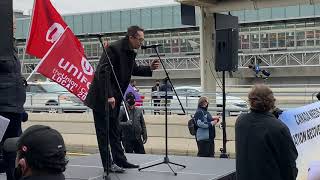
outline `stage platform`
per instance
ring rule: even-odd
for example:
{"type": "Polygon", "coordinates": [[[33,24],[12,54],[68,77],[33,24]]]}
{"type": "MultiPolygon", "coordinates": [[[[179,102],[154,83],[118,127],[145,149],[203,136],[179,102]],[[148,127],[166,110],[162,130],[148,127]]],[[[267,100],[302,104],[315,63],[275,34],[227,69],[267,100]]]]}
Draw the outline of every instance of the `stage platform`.
{"type": "MultiPolygon", "coordinates": [[[[174,165],[169,165],[178,173],[176,177],[165,163],[154,167],[138,171],[138,169],[127,169],[125,173],[121,174],[110,174],[111,180],[220,180],[218,179],[227,180],[235,180],[235,159],[203,158],[186,156],[169,156],[170,161],[176,163],[186,165],[186,168],[182,168],[174,165]]],[[[75,180],[75,179],[82,180],[102,180],[103,171],[100,159],[98,154],[82,157],[71,158],[65,173],[66,179],[75,180]]],[[[164,155],[151,155],[127,154],[128,161],[137,164],[143,167],[163,161],[164,155]]],[[[5,176],[1,175],[0,180],[5,180],[5,176]]]]}

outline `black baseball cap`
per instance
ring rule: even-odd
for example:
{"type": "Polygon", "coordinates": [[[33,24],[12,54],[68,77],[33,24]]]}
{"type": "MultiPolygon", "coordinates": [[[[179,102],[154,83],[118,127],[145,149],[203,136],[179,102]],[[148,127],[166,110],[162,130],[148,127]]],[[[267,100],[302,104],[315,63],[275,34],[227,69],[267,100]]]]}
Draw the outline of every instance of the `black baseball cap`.
{"type": "Polygon", "coordinates": [[[126,98],[126,100],[134,99],[135,101],[135,96],[132,92],[128,92],[130,93],[127,93],[126,98]]]}
{"type": "Polygon", "coordinates": [[[40,125],[33,125],[26,129],[20,137],[14,138],[9,138],[5,140],[3,147],[6,152],[15,152],[19,150],[26,154],[30,154],[34,157],[43,158],[50,157],[56,154],[61,152],[65,153],[66,149],[64,141],[62,136],[57,130],[53,129],[48,126],[40,125]]]}

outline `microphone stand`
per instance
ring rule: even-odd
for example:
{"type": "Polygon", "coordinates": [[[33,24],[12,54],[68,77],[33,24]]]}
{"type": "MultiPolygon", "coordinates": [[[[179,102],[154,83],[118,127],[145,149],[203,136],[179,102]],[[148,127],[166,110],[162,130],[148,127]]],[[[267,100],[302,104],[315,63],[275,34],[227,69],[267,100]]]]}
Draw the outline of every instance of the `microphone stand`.
{"type": "MultiPolygon", "coordinates": [[[[103,53],[104,53],[108,61],[101,65],[102,67],[105,66],[106,66],[106,70],[105,75],[106,76],[105,87],[109,87],[111,85],[110,80],[108,77],[110,77],[110,68],[116,81],[118,89],[121,94],[123,106],[126,114],[127,119],[129,120],[129,117],[126,104],[125,104],[123,92],[122,91],[118,80],[113,67],[112,63],[108,54],[103,44],[102,37],[104,35],[99,35],[97,34],[96,36],[99,40],[101,44],[103,49],[103,53]]],[[[105,180],[110,180],[109,174],[110,169],[109,168],[110,154],[111,150],[109,144],[110,140],[109,142],[110,123],[109,118],[110,117],[109,112],[110,109],[108,108],[110,107],[108,102],[109,92],[108,88],[106,88],[105,91],[106,97],[107,95],[105,102],[105,111],[106,131],[107,129],[106,136],[107,149],[110,151],[107,151],[106,156],[107,154],[106,161],[107,161],[106,164],[107,168],[106,173],[104,177],[105,180]]]]}
{"type": "Polygon", "coordinates": [[[156,47],[155,45],[154,47],[152,47],[155,51],[162,66],[166,75],[165,82],[165,88],[166,86],[165,93],[165,156],[162,162],[161,162],[151,165],[144,167],[138,169],[139,171],[152,167],[163,164],[167,164],[168,166],[175,176],[177,176],[177,174],[172,168],[170,165],[171,164],[185,168],[187,167],[184,165],[178,164],[170,161],[168,155],[168,112],[167,108],[168,102],[168,82],[170,83],[181,107],[184,114],[185,114],[185,111],[178,96],[170,78],[168,73],[160,56],[156,47]]]}

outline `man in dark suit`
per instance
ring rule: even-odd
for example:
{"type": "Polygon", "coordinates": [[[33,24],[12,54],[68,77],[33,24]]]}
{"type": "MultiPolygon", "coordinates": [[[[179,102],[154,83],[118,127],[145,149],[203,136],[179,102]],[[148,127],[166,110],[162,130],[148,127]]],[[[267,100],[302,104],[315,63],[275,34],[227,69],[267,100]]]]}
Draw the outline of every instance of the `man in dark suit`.
{"type": "Polygon", "coordinates": [[[156,94],[160,92],[160,82],[161,81],[157,80],[154,82],[156,83],[155,86],[153,86],[151,90],[152,90],[152,97],[154,105],[154,115],[158,113],[159,115],[160,113],[160,111],[155,108],[159,106],[160,106],[161,96],[160,96],[156,94]]]}
{"type": "Polygon", "coordinates": [[[105,105],[106,101],[110,104],[109,113],[110,133],[109,131],[110,139],[110,143],[113,160],[114,163],[124,168],[137,168],[140,166],[128,163],[120,142],[120,130],[118,118],[120,106],[122,101],[122,97],[116,82],[116,78],[118,79],[121,90],[124,93],[128,86],[132,75],[139,76],[152,76],[152,70],[158,69],[160,65],[158,60],[153,61],[150,66],[138,66],[135,61],[136,55],[137,55],[136,50],[139,49],[144,41],[144,30],[137,26],[130,26],[125,37],[111,44],[106,50],[113,66],[115,71],[116,77],[111,73],[110,67],[105,53],[102,54],[86,99],[84,104],[93,109],[93,113],[99,149],[104,169],[106,170],[106,155],[109,154],[108,147],[106,143],[106,123],[105,116],[106,116],[105,105]],[[106,83],[110,86],[105,87],[106,83]],[[109,75],[105,74],[109,71],[109,75]]]}
{"type": "MultiPolygon", "coordinates": [[[[160,87],[160,91],[162,95],[161,96],[161,100],[160,102],[161,106],[165,106],[165,93],[167,90],[167,107],[169,107],[171,103],[171,99],[173,99],[172,92],[173,94],[173,88],[169,81],[165,79],[162,80],[162,85],[160,87]]],[[[171,114],[171,112],[172,111],[168,110],[168,114],[171,114]]]]}

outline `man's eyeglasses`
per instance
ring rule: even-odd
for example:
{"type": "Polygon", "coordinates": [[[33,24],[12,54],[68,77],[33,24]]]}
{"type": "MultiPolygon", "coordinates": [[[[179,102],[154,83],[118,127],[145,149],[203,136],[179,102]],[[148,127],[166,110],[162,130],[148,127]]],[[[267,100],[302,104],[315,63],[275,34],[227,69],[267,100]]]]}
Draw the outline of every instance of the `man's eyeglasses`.
{"type": "Polygon", "coordinates": [[[139,41],[141,43],[145,42],[144,41],[144,38],[138,38],[135,36],[131,36],[133,37],[139,41]]]}

